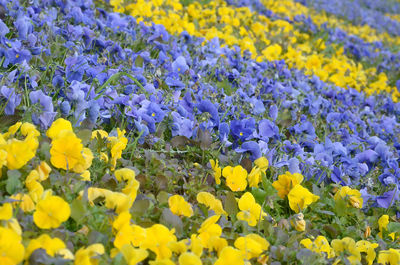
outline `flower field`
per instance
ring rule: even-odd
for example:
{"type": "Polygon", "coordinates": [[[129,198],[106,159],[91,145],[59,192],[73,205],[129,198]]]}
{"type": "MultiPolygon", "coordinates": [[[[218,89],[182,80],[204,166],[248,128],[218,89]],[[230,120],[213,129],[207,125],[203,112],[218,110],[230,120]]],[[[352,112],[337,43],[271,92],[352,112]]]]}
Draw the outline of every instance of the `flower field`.
{"type": "Polygon", "coordinates": [[[153,265],[244,264],[400,264],[400,1],[396,0],[150,0],[31,0],[0,0],[0,264],[149,264],[153,265]]]}

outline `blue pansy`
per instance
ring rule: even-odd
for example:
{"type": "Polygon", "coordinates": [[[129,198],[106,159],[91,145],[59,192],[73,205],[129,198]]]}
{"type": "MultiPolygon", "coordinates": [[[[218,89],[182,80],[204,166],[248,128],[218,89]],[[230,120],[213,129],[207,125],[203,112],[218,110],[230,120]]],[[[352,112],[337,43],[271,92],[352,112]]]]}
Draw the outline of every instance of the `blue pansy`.
{"type": "Polygon", "coordinates": [[[21,102],[21,96],[18,94],[17,93],[14,88],[10,88],[6,86],[2,86],[0,90],[0,95],[3,97],[0,97],[1,101],[2,102],[6,102],[5,108],[4,109],[4,113],[7,115],[13,115],[15,111],[15,109],[21,102]]]}

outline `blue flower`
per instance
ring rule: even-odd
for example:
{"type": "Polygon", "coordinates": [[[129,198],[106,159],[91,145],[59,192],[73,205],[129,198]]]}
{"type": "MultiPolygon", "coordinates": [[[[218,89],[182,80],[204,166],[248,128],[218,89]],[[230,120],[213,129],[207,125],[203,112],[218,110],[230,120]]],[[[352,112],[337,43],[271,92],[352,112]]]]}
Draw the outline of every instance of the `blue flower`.
{"type": "Polygon", "coordinates": [[[186,72],[189,68],[189,67],[186,62],[186,59],[182,56],[178,56],[174,62],[172,64],[172,70],[175,72],[181,73],[182,74],[186,72]]]}
{"type": "Polygon", "coordinates": [[[29,93],[29,97],[32,104],[40,104],[41,108],[42,109],[38,112],[34,111],[32,115],[32,119],[35,124],[41,126],[41,128],[46,129],[51,125],[57,113],[55,111],[54,113],[54,108],[52,100],[53,99],[45,94],[44,94],[42,90],[37,90],[29,93]]]}
{"type": "Polygon", "coordinates": [[[252,135],[255,129],[255,119],[253,118],[248,118],[250,119],[240,120],[232,120],[230,126],[232,135],[236,138],[238,138],[243,141],[244,140],[253,138],[252,135]]]}
{"type": "Polygon", "coordinates": [[[253,161],[262,156],[261,150],[259,145],[254,141],[247,141],[242,144],[240,148],[235,149],[235,151],[239,153],[248,152],[251,154],[249,158],[253,161]]]}
{"type": "Polygon", "coordinates": [[[14,24],[18,32],[20,41],[21,40],[26,40],[28,35],[29,34],[33,32],[33,24],[31,19],[23,15],[18,17],[14,24]]]}
{"type": "Polygon", "coordinates": [[[21,96],[18,94],[16,92],[14,88],[10,88],[6,86],[2,86],[0,90],[1,97],[2,95],[3,97],[2,102],[6,102],[6,105],[4,111],[6,115],[13,115],[15,111],[15,109],[21,102],[21,96]]]}
{"type": "Polygon", "coordinates": [[[211,120],[214,126],[218,126],[219,124],[219,116],[217,107],[209,100],[201,100],[197,105],[197,107],[200,113],[208,112],[211,116],[211,120]]]}
{"type": "Polygon", "coordinates": [[[376,201],[379,206],[387,209],[399,200],[399,191],[397,185],[396,188],[390,191],[385,192],[383,195],[379,196],[376,197],[376,201]]]}

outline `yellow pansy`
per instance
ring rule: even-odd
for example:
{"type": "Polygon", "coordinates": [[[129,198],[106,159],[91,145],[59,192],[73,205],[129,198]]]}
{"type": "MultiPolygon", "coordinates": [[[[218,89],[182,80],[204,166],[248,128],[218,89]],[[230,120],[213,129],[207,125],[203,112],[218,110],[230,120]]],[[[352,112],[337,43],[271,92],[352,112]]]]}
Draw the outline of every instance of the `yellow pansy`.
{"type": "Polygon", "coordinates": [[[66,247],[65,243],[60,239],[56,237],[55,238],[51,238],[48,234],[43,234],[38,237],[29,241],[29,243],[26,249],[25,258],[25,259],[29,259],[30,255],[37,249],[44,249],[49,256],[53,257],[61,251],[59,250],[65,249],[66,247]]]}
{"type": "Polygon", "coordinates": [[[347,201],[349,206],[351,207],[358,208],[362,208],[363,204],[363,199],[361,195],[361,192],[355,189],[351,189],[350,187],[346,186],[342,186],[336,194],[335,193],[334,199],[337,200],[343,200],[347,201]]]}
{"type": "Polygon", "coordinates": [[[245,236],[237,238],[234,243],[234,246],[242,252],[244,256],[247,260],[257,257],[258,257],[264,252],[268,250],[270,244],[269,243],[266,239],[256,234],[249,234],[245,236]]]}
{"type": "Polygon", "coordinates": [[[221,180],[220,179],[222,173],[222,169],[219,167],[219,163],[218,160],[214,160],[212,159],[208,162],[210,162],[212,170],[213,170],[213,174],[215,179],[216,184],[219,185],[221,184],[221,180]]]}
{"type": "Polygon", "coordinates": [[[178,261],[179,261],[179,265],[202,265],[202,261],[201,260],[198,256],[193,253],[189,252],[185,252],[180,255],[178,261]]]}
{"type": "Polygon", "coordinates": [[[85,163],[82,153],[83,149],[83,146],[80,139],[71,131],[67,130],[62,130],[52,142],[52,146],[50,150],[50,154],[51,156],[50,161],[54,167],[59,168],[66,170],[72,170],[77,164],[81,163],[85,163]]]}
{"type": "Polygon", "coordinates": [[[64,199],[58,196],[51,195],[38,202],[36,206],[36,210],[33,215],[33,219],[35,224],[40,228],[44,229],[57,228],[70,217],[71,212],[70,207],[68,203],[64,201],[64,199]]]}
{"type": "Polygon", "coordinates": [[[156,259],[169,259],[172,255],[172,251],[168,247],[169,242],[176,242],[177,240],[174,234],[175,230],[174,229],[170,230],[162,224],[156,224],[146,229],[146,237],[144,241],[141,245],[141,248],[151,249],[156,255],[156,259]]]}
{"type": "Polygon", "coordinates": [[[392,265],[396,265],[400,264],[400,249],[395,249],[391,248],[388,250],[381,250],[379,253],[378,258],[378,262],[379,264],[392,265]]]}
{"type": "Polygon", "coordinates": [[[291,209],[297,213],[298,213],[308,207],[311,203],[316,202],[319,198],[319,196],[315,195],[299,184],[292,189],[290,191],[288,195],[289,205],[291,209]]]}
{"type": "Polygon", "coordinates": [[[359,264],[361,260],[361,255],[359,250],[357,249],[355,241],[351,238],[350,237],[346,237],[342,239],[336,239],[332,240],[331,245],[335,252],[336,256],[340,256],[342,252],[343,254],[347,253],[349,254],[345,257],[350,261],[351,264],[359,264]]]}
{"type": "Polygon", "coordinates": [[[209,209],[215,212],[215,214],[220,215],[227,215],[226,211],[223,209],[222,202],[218,199],[214,197],[215,196],[208,192],[199,192],[197,195],[197,201],[202,204],[206,205],[209,209]]]}
{"type": "Polygon", "coordinates": [[[25,249],[21,241],[22,240],[21,236],[11,229],[2,227],[0,227],[0,264],[18,264],[23,261],[24,257],[25,249]]]}
{"type": "Polygon", "coordinates": [[[278,180],[274,181],[272,185],[278,192],[278,196],[284,199],[287,194],[288,194],[293,187],[302,182],[304,178],[302,174],[296,173],[292,174],[289,172],[284,173],[286,174],[280,175],[278,176],[278,180]]]}
{"type": "Polygon", "coordinates": [[[124,257],[127,264],[130,265],[135,265],[144,260],[148,256],[148,252],[146,250],[142,249],[136,248],[128,244],[125,244],[120,250],[124,257]]]}
{"type": "Polygon", "coordinates": [[[325,253],[327,256],[327,258],[331,258],[335,256],[334,251],[329,244],[328,240],[323,236],[319,236],[313,241],[312,242],[309,238],[301,240],[300,243],[302,245],[308,249],[314,252],[319,253],[325,253]]]}
{"type": "Polygon", "coordinates": [[[98,243],[97,244],[93,244],[85,248],[85,247],[80,248],[75,254],[75,259],[74,264],[77,265],[95,265],[99,264],[99,256],[104,254],[104,247],[102,244],[98,243]]]}
{"type": "Polygon", "coordinates": [[[365,240],[361,240],[356,243],[356,248],[361,252],[366,253],[366,259],[369,265],[372,265],[375,259],[376,255],[375,250],[373,250],[379,246],[379,244],[370,242],[365,240]]]}
{"type": "Polygon", "coordinates": [[[172,213],[176,214],[174,215],[190,217],[193,215],[193,210],[190,204],[187,202],[185,200],[182,196],[178,195],[172,195],[168,200],[169,207],[172,213]]]}
{"type": "Polygon", "coordinates": [[[246,189],[247,185],[247,176],[248,174],[246,170],[240,165],[234,167],[228,166],[223,169],[222,174],[226,179],[226,185],[233,191],[242,191],[246,189]]]}
{"type": "Polygon", "coordinates": [[[237,218],[240,220],[246,221],[247,222],[249,226],[255,226],[258,222],[261,219],[266,215],[262,210],[260,204],[256,203],[255,199],[251,193],[249,192],[245,192],[239,200],[238,205],[240,210],[241,211],[237,213],[237,218]]]}
{"type": "Polygon", "coordinates": [[[244,262],[244,257],[241,251],[234,248],[230,246],[226,246],[221,252],[217,260],[214,264],[215,265],[224,265],[229,264],[242,265],[246,264],[244,262]]]}
{"type": "Polygon", "coordinates": [[[58,119],[52,123],[51,127],[47,130],[46,135],[51,139],[55,139],[60,133],[61,132],[65,130],[68,131],[73,131],[71,123],[69,121],[62,118],[60,118],[58,119]]]}
{"type": "Polygon", "coordinates": [[[12,218],[13,211],[12,209],[12,205],[9,203],[4,203],[0,208],[0,220],[8,220],[12,218]]]}

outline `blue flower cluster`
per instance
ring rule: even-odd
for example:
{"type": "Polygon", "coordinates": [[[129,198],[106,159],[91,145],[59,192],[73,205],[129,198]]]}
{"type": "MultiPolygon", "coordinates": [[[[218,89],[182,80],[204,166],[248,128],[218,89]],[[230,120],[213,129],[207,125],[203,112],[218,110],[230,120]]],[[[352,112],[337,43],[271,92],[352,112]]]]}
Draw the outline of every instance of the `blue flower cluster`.
{"type": "Polygon", "coordinates": [[[283,61],[267,62],[255,62],[247,52],[242,53],[238,47],[221,47],[217,38],[202,45],[203,40],[183,32],[180,36],[170,36],[163,26],[139,24],[132,17],[95,8],[92,1],[71,0],[33,1],[27,8],[16,0],[10,1],[1,0],[0,4],[6,9],[6,19],[0,20],[1,38],[0,51],[2,62],[0,101],[7,115],[14,114],[16,109],[22,111],[45,130],[58,115],[71,120],[77,125],[85,121],[97,127],[123,126],[139,138],[138,143],[152,143],[168,135],[195,138],[199,130],[210,130],[215,141],[219,141],[223,152],[235,151],[254,160],[265,155],[272,166],[302,173],[307,179],[358,186],[361,190],[367,206],[387,207],[399,204],[400,178],[400,103],[395,103],[386,95],[368,97],[354,90],[341,88],[323,82],[315,76],[311,78],[297,69],[288,69],[283,61]],[[161,126],[171,133],[159,133],[161,126]]]}

